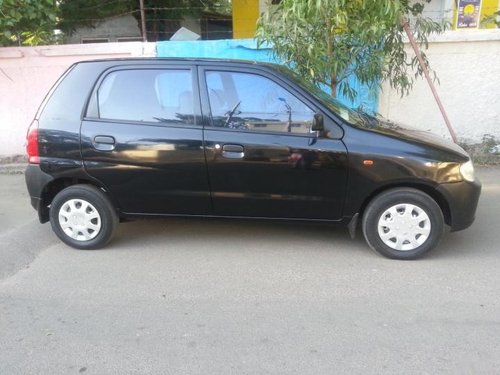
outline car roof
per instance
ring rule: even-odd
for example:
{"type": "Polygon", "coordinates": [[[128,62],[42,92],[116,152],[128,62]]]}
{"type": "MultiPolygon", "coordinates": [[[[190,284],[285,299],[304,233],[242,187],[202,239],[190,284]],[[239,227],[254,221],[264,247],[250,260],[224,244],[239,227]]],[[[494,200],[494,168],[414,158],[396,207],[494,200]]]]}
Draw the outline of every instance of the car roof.
{"type": "Polygon", "coordinates": [[[200,64],[213,64],[215,63],[223,65],[246,65],[270,67],[271,68],[281,67],[282,66],[274,63],[251,60],[235,59],[209,58],[196,58],[174,57],[132,57],[130,58],[112,58],[104,59],[86,60],[78,62],[77,64],[92,63],[109,63],[116,62],[129,64],[130,63],[142,63],[146,62],[153,63],[161,63],[170,62],[175,63],[184,62],[200,64]]]}

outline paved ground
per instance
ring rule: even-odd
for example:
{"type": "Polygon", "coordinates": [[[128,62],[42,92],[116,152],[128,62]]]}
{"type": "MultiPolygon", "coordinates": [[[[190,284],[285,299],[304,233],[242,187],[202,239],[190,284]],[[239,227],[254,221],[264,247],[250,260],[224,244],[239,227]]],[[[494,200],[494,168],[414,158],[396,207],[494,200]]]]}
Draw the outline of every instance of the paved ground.
{"type": "Polygon", "coordinates": [[[25,192],[23,176],[0,176],[0,374],[146,374],[291,374],[372,373],[405,374],[418,373],[491,374],[500,373],[500,178],[500,169],[482,169],[478,171],[484,187],[476,222],[471,229],[446,236],[441,246],[425,259],[411,262],[389,261],[370,251],[361,239],[351,241],[344,230],[300,225],[246,222],[169,220],[150,221],[122,224],[116,240],[105,251],[74,251],[57,241],[49,226],[38,224],[25,192]]]}

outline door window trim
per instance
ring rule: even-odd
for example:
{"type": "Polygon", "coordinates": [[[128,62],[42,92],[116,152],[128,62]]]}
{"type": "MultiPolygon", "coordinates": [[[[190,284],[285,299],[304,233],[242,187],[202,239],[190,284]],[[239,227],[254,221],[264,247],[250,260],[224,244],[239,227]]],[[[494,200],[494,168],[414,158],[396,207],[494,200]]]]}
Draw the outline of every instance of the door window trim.
{"type": "Polygon", "coordinates": [[[82,120],[89,121],[107,123],[120,123],[134,125],[140,125],[162,127],[188,128],[199,129],[203,128],[204,122],[202,116],[202,112],[200,96],[198,73],[196,65],[192,64],[170,64],[166,65],[123,65],[110,67],[102,72],[98,78],[85,105],[84,115],[82,120]],[[97,93],[107,76],[112,73],[119,71],[128,71],[130,70],[136,71],[139,70],[156,70],[160,71],[179,70],[190,71],[192,75],[193,94],[194,114],[195,124],[173,123],[165,123],[153,121],[141,121],[122,119],[116,119],[100,118],[98,106],[97,93]]]}
{"type": "Polygon", "coordinates": [[[289,136],[308,138],[317,138],[316,133],[287,133],[279,131],[264,131],[240,129],[235,129],[213,126],[211,108],[209,99],[208,88],[206,77],[206,72],[218,72],[239,73],[254,74],[268,79],[289,92],[306,105],[316,113],[321,113],[325,118],[325,125],[330,128],[331,139],[341,139],[343,136],[343,131],[340,125],[328,115],[328,111],[317,105],[316,101],[304,94],[301,89],[278,74],[266,69],[253,68],[248,68],[233,66],[198,65],[198,85],[200,89],[200,97],[204,122],[204,129],[211,130],[257,134],[263,134],[289,136]]]}

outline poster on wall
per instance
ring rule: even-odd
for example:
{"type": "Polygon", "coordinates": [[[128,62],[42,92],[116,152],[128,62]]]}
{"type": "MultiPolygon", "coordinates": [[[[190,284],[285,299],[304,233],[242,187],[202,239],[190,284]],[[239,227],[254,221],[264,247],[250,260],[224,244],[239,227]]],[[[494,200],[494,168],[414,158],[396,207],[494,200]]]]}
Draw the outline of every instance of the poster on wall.
{"type": "Polygon", "coordinates": [[[481,0],[458,0],[458,7],[456,23],[456,29],[466,29],[477,28],[479,27],[481,7],[481,0]]]}

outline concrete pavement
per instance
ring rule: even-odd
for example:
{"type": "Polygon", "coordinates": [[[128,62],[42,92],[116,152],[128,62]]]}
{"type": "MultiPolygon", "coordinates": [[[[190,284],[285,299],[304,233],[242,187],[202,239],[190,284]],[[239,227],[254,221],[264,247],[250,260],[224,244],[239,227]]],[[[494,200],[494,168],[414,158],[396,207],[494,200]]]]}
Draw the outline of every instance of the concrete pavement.
{"type": "Polygon", "coordinates": [[[97,374],[324,374],[328,373],[371,374],[425,373],[488,374],[500,373],[500,233],[498,219],[500,208],[500,168],[487,168],[477,172],[484,185],[477,220],[469,230],[446,235],[440,246],[424,259],[411,262],[388,260],[370,251],[362,239],[350,240],[346,230],[297,224],[170,219],[122,224],[116,239],[107,249],[96,251],[75,251],[60,243],[47,225],[38,224],[26,194],[22,176],[0,176],[0,309],[0,374],[67,374],[74,373],[97,374]]]}

